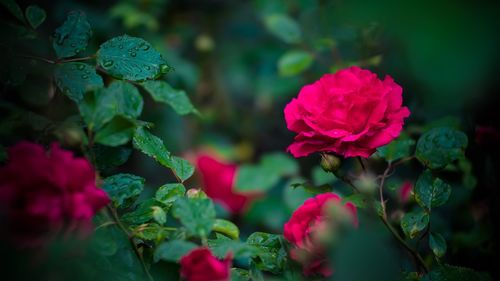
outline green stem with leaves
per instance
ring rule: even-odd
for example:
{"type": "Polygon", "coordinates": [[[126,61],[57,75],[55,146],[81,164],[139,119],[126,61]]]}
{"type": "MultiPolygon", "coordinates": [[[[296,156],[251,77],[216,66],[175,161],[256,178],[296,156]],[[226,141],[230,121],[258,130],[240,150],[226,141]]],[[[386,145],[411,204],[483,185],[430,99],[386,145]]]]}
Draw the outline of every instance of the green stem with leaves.
{"type": "Polygon", "coordinates": [[[400,160],[394,163],[394,164],[390,162],[382,175],[380,180],[379,189],[380,202],[381,206],[382,214],[378,215],[384,224],[393,235],[407,251],[411,254],[415,261],[418,267],[423,269],[426,274],[429,271],[423,259],[420,255],[417,250],[413,249],[399,234],[397,230],[392,226],[388,220],[387,215],[386,206],[383,191],[385,180],[389,175],[390,172],[394,167],[412,159],[414,157],[409,157],[400,160]]]}
{"type": "MultiPolygon", "coordinates": [[[[422,269],[426,274],[429,270],[423,259],[418,252],[414,249],[403,239],[399,233],[391,224],[388,220],[387,215],[385,201],[383,193],[383,188],[385,183],[385,179],[390,175],[391,169],[401,164],[414,158],[415,157],[409,157],[400,160],[394,163],[389,163],[387,167],[384,172],[380,178],[379,190],[380,202],[382,210],[382,214],[379,214],[379,217],[387,228],[399,243],[408,251],[415,261],[417,267],[422,269]]],[[[341,174],[337,170],[334,174],[340,179],[347,184],[352,187],[355,193],[360,193],[359,189],[355,186],[351,179],[341,174]]]]}
{"type": "Polygon", "coordinates": [[[110,212],[115,222],[128,238],[131,245],[134,251],[134,252],[139,259],[146,275],[150,281],[154,281],[154,280],[147,267],[143,257],[137,246],[134,241],[134,237],[127,229],[120,220],[117,212],[116,209],[108,205],[107,207],[109,212],[110,212]]]}

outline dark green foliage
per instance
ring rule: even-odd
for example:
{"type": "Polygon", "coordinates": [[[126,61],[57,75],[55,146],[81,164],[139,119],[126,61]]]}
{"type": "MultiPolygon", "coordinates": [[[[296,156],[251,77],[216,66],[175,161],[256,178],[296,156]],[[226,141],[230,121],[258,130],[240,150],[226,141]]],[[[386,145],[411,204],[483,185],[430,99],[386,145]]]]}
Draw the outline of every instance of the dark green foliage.
{"type": "Polygon", "coordinates": [[[130,174],[119,174],[106,178],[104,183],[103,188],[108,194],[111,198],[115,207],[120,208],[126,208],[132,205],[138,197],[144,188],[144,184],[145,180],[143,178],[130,174]]]}
{"type": "Polygon", "coordinates": [[[172,215],[178,219],[179,219],[190,235],[205,238],[211,233],[215,222],[215,210],[212,201],[207,198],[180,198],[176,200],[172,209],[172,215]]]}
{"type": "Polygon", "coordinates": [[[416,183],[414,191],[415,193],[415,198],[419,205],[429,210],[432,208],[440,206],[446,203],[451,193],[451,186],[440,179],[433,176],[431,171],[425,170],[418,179],[416,183]]]}
{"type": "Polygon", "coordinates": [[[165,73],[170,69],[166,62],[162,57],[151,45],[151,44],[140,38],[133,37],[126,35],[113,38],[101,45],[97,54],[97,63],[112,76],[116,78],[134,81],[140,81],[148,79],[154,79],[165,73]]]}
{"type": "Polygon", "coordinates": [[[65,58],[74,56],[82,53],[86,48],[92,34],[91,27],[84,12],[80,11],[73,11],[68,14],[66,21],[59,27],[55,30],[53,42],[53,46],[58,58],[65,58]]]}
{"type": "Polygon", "coordinates": [[[406,236],[412,239],[416,237],[419,233],[425,229],[429,223],[429,214],[425,211],[421,209],[417,209],[412,211],[405,214],[401,221],[401,227],[406,236]]]}
{"type": "Polygon", "coordinates": [[[185,115],[191,113],[199,113],[194,107],[188,97],[185,91],[173,89],[169,84],[164,81],[145,81],[142,85],[150,94],[155,101],[165,103],[171,106],[177,113],[181,115],[185,115]]]}
{"type": "Polygon", "coordinates": [[[417,158],[426,166],[431,169],[439,169],[444,167],[454,161],[464,157],[464,151],[468,143],[467,136],[462,132],[446,127],[442,127],[433,129],[423,134],[417,142],[416,153],[417,158]]]}
{"type": "Polygon", "coordinates": [[[102,77],[97,74],[94,67],[86,63],[74,62],[57,65],[54,71],[54,76],[56,84],[60,91],[74,101],[78,103],[82,100],[86,92],[92,90],[103,87],[104,86],[102,77]]]}

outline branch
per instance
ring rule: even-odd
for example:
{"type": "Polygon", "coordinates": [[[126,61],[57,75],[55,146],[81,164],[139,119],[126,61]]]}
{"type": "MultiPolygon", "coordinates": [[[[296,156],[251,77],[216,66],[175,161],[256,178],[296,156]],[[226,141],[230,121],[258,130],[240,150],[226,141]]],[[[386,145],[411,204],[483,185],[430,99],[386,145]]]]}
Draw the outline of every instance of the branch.
{"type": "Polygon", "coordinates": [[[129,233],[129,232],[119,219],[116,209],[115,209],[108,205],[107,207],[109,212],[110,212],[114,220],[122,231],[126,234],[133,249],[135,254],[136,254],[140,261],[144,271],[150,281],[154,281],[154,280],[149,271],[145,263],[142,255],[137,247],[137,246],[133,240],[134,236],[129,233]]]}
{"type": "Polygon", "coordinates": [[[418,267],[422,268],[426,273],[429,271],[423,259],[416,250],[411,247],[406,242],[399,234],[395,228],[391,225],[387,219],[387,215],[385,201],[383,193],[383,189],[385,180],[388,176],[390,172],[394,167],[403,163],[409,160],[413,159],[413,157],[408,157],[393,163],[389,162],[380,180],[379,189],[380,202],[382,210],[382,214],[379,216],[383,223],[406,250],[411,254],[415,261],[418,267]]]}

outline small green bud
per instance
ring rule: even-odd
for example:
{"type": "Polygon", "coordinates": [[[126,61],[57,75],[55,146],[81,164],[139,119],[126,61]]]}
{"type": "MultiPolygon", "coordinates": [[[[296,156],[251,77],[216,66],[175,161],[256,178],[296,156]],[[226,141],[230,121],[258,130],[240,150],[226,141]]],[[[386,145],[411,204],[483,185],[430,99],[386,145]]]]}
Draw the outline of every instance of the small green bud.
{"type": "Polygon", "coordinates": [[[326,154],[326,153],[321,155],[322,158],[320,164],[323,170],[327,172],[335,173],[340,167],[342,163],[342,162],[341,158],[332,154],[326,154]]]}

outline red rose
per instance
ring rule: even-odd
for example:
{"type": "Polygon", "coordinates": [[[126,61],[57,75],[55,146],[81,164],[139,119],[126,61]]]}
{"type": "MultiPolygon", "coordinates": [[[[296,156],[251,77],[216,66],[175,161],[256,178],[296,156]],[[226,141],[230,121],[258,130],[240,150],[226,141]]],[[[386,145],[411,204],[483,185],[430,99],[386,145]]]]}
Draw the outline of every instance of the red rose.
{"type": "Polygon", "coordinates": [[[251,194],[236,192],[234,189],[235,177],[237,169],[237,165],[223,163],[211,155],[205,154],[199,154],[196,161],[198,170],[201,175],[203,189],[207,195],[207,196],[221,204],[232,213],[241,213],[245,211],[249,205],[257,196],[256,194],[251,194]]]}
{"type": "Polygon", "coordinates": [[[297,98],[293,99],[285,108],[284,113],[288,129],[299,134],[287,149],[296,157],[306,156],[314,152],[331,152],[348,157],[362,156],[366,158],[375,152],[376,148],[387,144],[399,136],[405,119],[410,113],[407,107],[402,107],[402,88],[394,82],[392,78],[387,75],[382,82],[373,72],[356,67],[351,67],[332,74],[326,74],[318,81],[302,88],[297,98]]]}
{"type": "Polygon", "coordinates": [[[95,185],[95,173],[88,161],[83,158],[75,158],[71,152],[63,150],[57,145],[53,144],[48,154],[41,145],[25,142],[21,142],[10,148],[8,152],[9,160],[8,164],[0,168],[0,209],[6,213],[10,229],[15,239],[23,246],[40,246],[51,235],[63,234],[60,232],[71,233],[77,229],[79,234],[86,234],[90,231],[92,224],[91,219],[97,211],[110,202],[106,193],[95,185]]]}
{"type": "Polygon", "coordinates": [[[228,254],[224,260],[219,260],[214,256],[208,248],[198,248],[191,251],[180,260],[181,270],[181,276],[188,281],[230,281],[231,254],[228,254]]]}
{"type": "Polygon", "coordinates": [[[403,183],[399,189],[398,197],[400,202],[405,203],[410,199],[410,196],[413,189],[413,184],[412,182],[407,180],[408,181],[403,182],[403,183]]]}
{"type": "Polygon", "coordinates": [[[333,272],[328,266],[322,248],[314,239],[315,231],[321,231],[324,224],[327,219],[324,213],[325,204],[336,204],[343,206],[348,213],[352,215],[353,224],[357,225],[356,207],[351,202],[341,205],[341,200],[339,196],[333,193],[325,193],[306,200],[302,206],[295,210],[290,219],[284,226],[284,237],[297,248],[291,250],[291,257],[296,260],[304,266],[303,271],[306,276],[316,273],[319,273],[325,276],[329,276],[333,272]]]}

